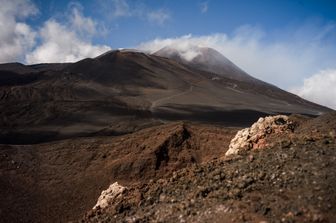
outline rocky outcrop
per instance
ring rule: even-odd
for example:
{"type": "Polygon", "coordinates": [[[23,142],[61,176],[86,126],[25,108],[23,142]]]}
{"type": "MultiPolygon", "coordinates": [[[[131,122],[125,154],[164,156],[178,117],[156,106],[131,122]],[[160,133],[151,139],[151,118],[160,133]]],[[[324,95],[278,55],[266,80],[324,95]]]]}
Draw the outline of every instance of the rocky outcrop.
{"type": "MultiPolygon", "coordinates": [[[[155,148],[155,159],[156,157],[155,166],[155,170],[157,170],[163,165],[167,165],[169,161],[172,157],[177,161],[179,157],[186,144],[186,140],[190,138],[190,134],[184,124],[183,123],[179,125],[178,125],[171,134],[167,136],[165,140],[155,148]]],[[[192,158],[191,156],[190,159],[192,158]]]]}
{"type": "Polygon", "coordinates": [[[238,153],[240,149],[257,149],[266,147],[268,144],[266,140],[267,136],[273,133],[279,133],[287,131],[292,131],[294,127],[292,121],[289,120],[288,116],[282,115],[278,115],[274,116],[270,116],[263,118],[261,118],[256,122],[249,128],[246,128],[237,132],[236,136],[232,139],[230,143],[229,148],[225,155],[230,155],[238,153]]]}
{"type": "Polygon", "coordinates": [[[119,198],[121,198],[122,194],[127,190],[127,188],[122,186],[116,182],[112,184],[111,184],[107,190],[103,190],[97,201],[96,205],[92,208],[94,209],[101,208],[106,208],[110,203],[119,198]]]}
{"type": "MultiPolygon", "coordinates": [[[[335,128],[336,113],[333,115],[323,116],[315,118],[303,117],[297,115],[268,117],[260,120],[252,127],[242,132],[253,138],[254,134],[263,133],[268,144],[266,149],[259,149],[257,153],[246,150],[240,151],[238,155],[228,157],[194,165],[190,165],[183,169],[175,170],[171,176],[153,179],[143,183],[130,185],[127,191],[118,199],[113,201],[107,208],[92,210],[82,218],[82,222],[92,223],[105,222],[229,222],[237,223],[250,222],[335,222],[336,204],[336,194],[334,185],[336,185],[336,151],[334,134],[329,131],[335,128]],[[318,132],[320,137],[315,137],[318,132]],[[306,126],[311,126],[307,130],[306,126]]],[[[165,137],[170,142],[165,144],[170,152],[179,146],[170,147],[173,143],[178,146],[183,141],[183,134],[178,134],[169,140],[165,137]]],[[[183,129],[180,125],[170,132],[172,137],[176,132],[184,133],[183,129]]],[[[194,141],[196,132],[191,128],[186,128],[194,141]]],[[[250,146],[257,146],[258,142],[250,141],[250,146]]],[[[219,148],[227,148],[228,144],[219,148]]],[[[219,135],[213,135],[217,140],[219,135]]]]}

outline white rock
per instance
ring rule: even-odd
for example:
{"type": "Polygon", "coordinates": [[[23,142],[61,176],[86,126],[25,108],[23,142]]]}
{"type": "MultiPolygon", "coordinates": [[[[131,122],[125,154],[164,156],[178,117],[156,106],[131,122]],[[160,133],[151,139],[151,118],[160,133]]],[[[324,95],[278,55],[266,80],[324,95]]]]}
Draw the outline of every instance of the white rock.
{"type": "Polygon", "coordinates": [[[243,148],[245,149],[260,148],[265,146],[265,142],[264,138],[265,138],[267,134],[281,132],[287,130],[291,123],[288,118],[288,116],[282,115],[277,115],[275,116],[270,116],[263,118],[259,118],[258,121],[253,124],[250,128],[246,128],[239,131],[237,133],[230,143],[229,148],[225,155],[231,155],[236,154],[243,148]]]}
{"type": "Polygon", "coordinates": [[[116,183],[111,184],[107,190],[103,190],[97,201],[96,205],[92,208],[94,209],[98,208],[98,205],[100,208],[104,208],[108,206],[114,200],[121,197],[123,193],[127,188],[122,186],[117,183],[119,182],[114,182],[116,183]]]}

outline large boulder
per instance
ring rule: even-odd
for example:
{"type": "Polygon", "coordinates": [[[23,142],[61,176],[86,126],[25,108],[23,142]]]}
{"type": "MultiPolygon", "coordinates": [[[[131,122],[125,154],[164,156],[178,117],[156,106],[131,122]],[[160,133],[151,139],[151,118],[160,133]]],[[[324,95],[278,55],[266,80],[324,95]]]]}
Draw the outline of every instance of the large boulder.
{"type": "Polygon", "coordinates": [[[261,118],[256,122],[249,128],[243,129],[237,132],[236,136],[232,139],[230,143],[229,148],[225,155],[229,155],[236,154],[242,149],[257,149],[266,147],[268,144],[266,140],[266,137],[271,134],[284,132],[293,130],[293,125],[292,121],[290,121],[288,116],[284,115],[277,115],[275,116],[270,116],[263,118],[261,118]]]}

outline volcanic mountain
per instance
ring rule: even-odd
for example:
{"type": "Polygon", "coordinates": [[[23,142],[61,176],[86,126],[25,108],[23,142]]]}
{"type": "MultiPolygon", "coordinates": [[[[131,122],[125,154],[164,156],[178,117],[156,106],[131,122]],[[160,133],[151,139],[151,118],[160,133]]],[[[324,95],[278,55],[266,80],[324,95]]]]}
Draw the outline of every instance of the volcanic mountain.
{"type": "Polygon", "coordinates": [[[17,63],[0,65],[0,123],[1,129],[0,142],[20,144],[46,141],[79,136],[110,135],[118,135],[135,131],[142,128],[173,120],[188,120],[236,126],[245,126],[251,123],[261,116],[278,113],[297,113],[315,115],[328,111],[329,109],[307,101],[267,83],[257,80],[243,71],[215,50],[208,48],[198,48],[198,54],[190,62],[184,59],[175,51],[168,48],[164,48],[156,53],[150,54],[128,50],[114,50],[97,57],[84,59],[74,63],[25,65],[17,63]]]}
{"type": "Polygon", "coordinates": [[[198,52],[190,58],[170,48],[165,48],[156,53],[148,54],[131,50],[111,51],[95,58],[89,58],[73,63],[42,64],[28,65],[13,63],[0,65],[0,222],[72,222],[81,219],[85,222],[177,222],[185,219],[189,222],[214,222],[231,217],[240,219],[232,222],[257,222],[288,218],[289,223],[294,216],[300,222],[311,222],[313,218],[321,222],[325,219],[334,219],[335,206],[335,113],[327,113],[330,109],[312,103],[252,77],[214,50],[206,48],[194,48],[198,52]],[[93,209],[100,194],[117,182],[128,189],[105,210],[93,209]],[[233,139],[259,151],[241,151],[234,157],[226,157],[228,149],[237,148],[230,145],[233,139]],[[327,112],[315,118],[299,115],[259,118],[268,114],[287,113],[298,113],[314,116],[327,112]],[[248,126],[258,120],[252,127],[236,132],[242,127],[248,126]],[[244,136],[247,140],[242,142],[238,136],[244,136]]]}

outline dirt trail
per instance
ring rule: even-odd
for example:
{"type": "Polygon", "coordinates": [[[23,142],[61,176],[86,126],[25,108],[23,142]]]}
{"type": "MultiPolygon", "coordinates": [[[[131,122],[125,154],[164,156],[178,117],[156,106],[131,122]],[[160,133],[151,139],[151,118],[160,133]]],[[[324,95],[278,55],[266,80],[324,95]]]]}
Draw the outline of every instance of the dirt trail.
{"type": "Polygon", "coordinates": [[[190,85],[189,89],[183,92],[172,95],[158,99],[152,102],[151,106],[150,107],[150,111],[153,112],[154,112],[154,109],[157,105],[158,104],[163,102],[164,101],[170,100],[177,97],[187,94],[192,92],[193,90],[194,85],[190,85]]]}

